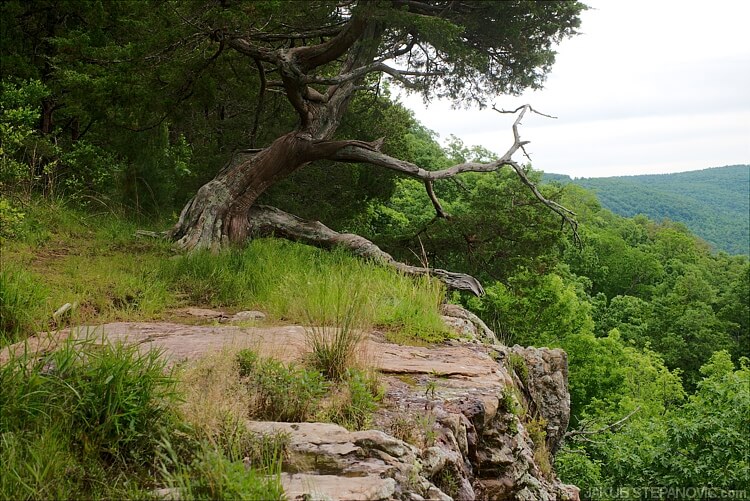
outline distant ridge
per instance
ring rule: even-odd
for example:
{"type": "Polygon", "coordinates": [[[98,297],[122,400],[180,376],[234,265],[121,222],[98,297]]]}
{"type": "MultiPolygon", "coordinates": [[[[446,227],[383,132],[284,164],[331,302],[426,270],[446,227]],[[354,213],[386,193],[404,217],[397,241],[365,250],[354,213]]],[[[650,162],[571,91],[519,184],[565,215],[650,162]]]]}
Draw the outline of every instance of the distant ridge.
{"type": "Polygon", "coordinates": [[[680,173],[573,179],[566,175],[544,173],[544,182],[573,183],[595,192],[602,206],[622,216],[630,217],[639,214],[644,214],[658,222],[665,218],[682,223],[717,249],[733,254],[750,254],[750,165],[733,165],[680,173]]]}

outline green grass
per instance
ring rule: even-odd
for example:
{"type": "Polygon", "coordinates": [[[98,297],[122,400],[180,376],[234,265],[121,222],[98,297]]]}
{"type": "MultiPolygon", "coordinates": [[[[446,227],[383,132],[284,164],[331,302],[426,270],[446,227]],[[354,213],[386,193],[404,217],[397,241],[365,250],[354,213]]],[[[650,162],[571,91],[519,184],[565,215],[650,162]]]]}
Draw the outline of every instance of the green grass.
{"type": "Polygon", "coordinates": [[[322,414],[322,420],[333,422],[351,430],[364,430],[372,425],[372,417],[384,395],[384,390],[381,386],[376,373],[363,371],[355,368],[351,368],[347,371],[333,396],[322,414]]]}
{"type": "Polygon", "coordinates": [[[44,288],[35,276],[12,265],[7,265],[0,269],[0,346],[23,338],[25,333],[32,332],[36,325],[36,320],[44,314],[40,306],[46,294],[44,288]]]}
{"type": "Polygon", "coordinates": [[[134,237],[138,225],[113,213],[88,214],[59,203],[35,199],[15,204],[24,215],[4,238],[0,264],[0,347],[41,331],[52,331],[66,326],[169,317],[171,309],[187,306],[208,306],[229,310],[262,309],[271,321],[306,324],[312,337],[305,365],[288,365],[247,354],[243,357],[170,375],[160,354],[122,345],[97,344],[93,338],[65,342],[54,352],[40,357],[22,352],[0,367],[0,499],[149,498],[154,488],[171,487],[184,499],[280,499],[282,495],[279,477],[283,439],[252,436],[241,423],[249,416],[281,420],[324,419],[356,430],[367,427],[382,395],[378,380],[357,356],[361,333],[374,328],[384,329],[389,339],[413,343],[440,342],[448,336],[438,311],[445,292],[440,283],[425,277],[417,279],[354,257],[343,250],[325,251],[280,240],[262,239],[215,254],[201,252],[176,256],[168,242],[134,237]],[[67,302],[75,305],[65,317],[52,320],[52,313],[67,302]],[[215,380],[210,392],[204,383],[215,380]]]}
{"type": "Polygon", "coordinates": [[[524,385],[528,385],[529,371],[526,361],[523,356],[516,353],[510,353],[507,361],[507,365],[510,370],[515,373],[518,378],[524,385]]]}
{"type": "Polygon", "coordinates": [[[359,360],[361,351],[360,346],[364,336],[363,329],[365,321],[363,317],[364,298],[360,291],[356,289],[350,291],[340,288],[331,287],[339,293],[331,305],[326,302],[316,305],[316,310],[307,312],[310,325],[305,332],[309,365],[320,372],[329,380],[338,382],[346,378],[348,370],[363,362],[359,360]]]}
{"type": "Polygon", "coordinates": [[[157,278],[171,284],[193,304],[202,304],[217,307],[262,308],[277,320],[322,325],[334,325],[341,320],[341,298],[356,294],[362,297],[362,304],[357,307],[362,328],[378,326],[401,333],[401,339],[421,339],[428,342],[438,342],[447,338],[447,331],[440,318],[438,307],[444,296],[444,289],[437,281],[424,278],[417,279],[397,273],[391,269],[355,258],[344,250],[326,251],[277,239],[257,239],[241,249],[233,249],[217,254],[198,252],[162,262],[157,278]]]}
{"type": "Polygon", "coordinates": [[[176,390],[177,381],[166,368],[166,362],[157,351],[139,352],[136,346],[117,344],[97,344],[93,335],[85,339],[65,341],[59,349],[45,356],[21,353],[0,366],[0,499],[119,499],[148,498],[154,488],[168,485],[178,489],[183,499],[192,497],[210,499],[216,493],[244,499],[280,499],[279,472],[280,446],[254,447],[264,451],[265,467],[247,470],[238,455],[250,452],[249,439],[225,433],[223,443],[210,442],[194,432],[195,428],[180,411],[181,396],[176,390]],[[211,474],[213,485],[219,490],[206,489],[205,483],[211,474]]]}
{"type": "Polygon", "coordinates": [[[25,337],[37,331],[77,324],[158,319],[177,307],[200,306],[230,309],[260,309],[268,313],[270,321],[334,326],[338,302],[355,292],[362,298],[357,313],[362,329],[382,328],[391,340],[402,343],[428,343],[444,341],[449,335],[440,318],[438,307],[446,294],[441,283],[432,279],[406,276],[388,268],[356,258],[343,250],[326,251],[277,239],[258,239],[241,248],[228,249],[220,253],[200,252],[176,256],[168,242],[134,236],[138,225],[111,213],[87,214],[58,203],[35,200],[18,207],[26,214],[14,238],[5,240],[0,258],[2,308],[11,311],[12,326],[0,326],[0,342],[5,343],[25,337]],[[51,320],[52,313],[66,302],[76,305],[62,324],[51,320]]]}
{"type": "Polygon", "coordinates": [[[248,389],[252,402],[248,411],[248,416],[255,419],[272,421],[299,422],[312,419],[318,411],[323,397],[327,394],[329,386],[320,372],[291,364],[285,364],[275,359],[259,357],[256,353],[250,350],[242,350],[237,355],[240,376],[248,389]]]}
{"type": "MultiPolygon", "coordinates": [[[[245,416],[253,419],[290,422],[317,421],[333,422],[352,430],[365,429],[371,422],[371,418],[383,396],[383,389],[375,372],[350,367],[336,380],[328,381],[319,370],[300,366],[293,363],[286,364],[271,358],[262,358],[253,350],[245,349],[236,354],[238,374],[246,392],[237,399],[246,402],[245,416]]],[[[223,381],[217,383],[223,387],[232,376],[226,373],[223,381]]],[[[217,363],[217,370],[222,370],[217,363]]]]}
{"type": "Polygon", "coordinates": [[[176,425],[174,381],[165,370],[164,363],[155,352],[139,353],[135,348],[121,345],[96,345],[92,339],[65,342],[58,350],[44,357],[23,354],[0,366],[0,433],[3,443],[0,454],[3,473],[0,483],[0,499],[64,498],[121,496],[140,485],[155,463],[157,445],[164,434],[176,425]]]}

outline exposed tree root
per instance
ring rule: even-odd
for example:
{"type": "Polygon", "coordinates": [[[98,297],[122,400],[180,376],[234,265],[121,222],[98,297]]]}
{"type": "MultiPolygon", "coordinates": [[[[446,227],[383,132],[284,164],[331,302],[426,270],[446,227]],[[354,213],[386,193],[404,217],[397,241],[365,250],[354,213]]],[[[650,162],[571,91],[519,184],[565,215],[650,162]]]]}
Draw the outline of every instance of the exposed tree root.
{"type": "Polygon", "coordinates": [[[248,213],[249,233],[262,236],[278,236],[323,248],[331,248],[342,246],[348,249],[357,256],[374,260],[393,267],[401,272],[413,275],[429,275],[437,278],[453,289],[469,291],[478,296],[484,295],[484,290],[480,282],[470,275],[437,269],[413,266],[397,261],[389,254],[385,252],[372,242],[358,235],[347,233],[339,233],[316,221],[307,221],[273,207],[258,205],[250,208],[248,213]]]}

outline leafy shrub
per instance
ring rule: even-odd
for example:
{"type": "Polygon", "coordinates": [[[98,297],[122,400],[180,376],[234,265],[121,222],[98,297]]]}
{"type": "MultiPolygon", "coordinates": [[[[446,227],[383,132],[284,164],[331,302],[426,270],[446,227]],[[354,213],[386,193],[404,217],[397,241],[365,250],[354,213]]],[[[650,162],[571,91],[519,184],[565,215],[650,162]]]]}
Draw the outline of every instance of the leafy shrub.
{"type": "Polygon", "coordinates": [[[9,201],[1,197],[0,198],[0,243],[2,243],[4,239],[13,238],[17,236],[25,215],[17,209],[11,205],[9,201]]]}
{"type": "Polygon", "coordinates": [[[73,201],[82,206],[88,206],[92,199],[87,197],[111,191],[114,178],[124,167],[113,154],[84,140],[78,140],[69,149],[60,155],[60,178],[59,182],[69,200],[73,201]]]}
{"type": "MultiPolygon", "coordinates": [[[[0,189],[7,185],[17,185],[25,180],[33,179],[34,166],[30,167],[23,158],[26,153],[27,146],[34,139],[36,128],[40,114],[40,101],[49,94],[49,90],[37,79],[24,82],[16,83],[4,82],[0,83],[0,189]]],[[[37,154],[31,157],[36,158],[37,154]]]]}
{"type": "Polygon", "coordinates": [[[286,365],[274,359],[262,359],[252,350],[242,350],[237,355],[240,375],[244,380],[252,399],[252,408],[248,410],[251,417],[273,421],[296,422],[305,421],[313,416],[318,410],[322,398],[329,387],[320,372],[299,367],[294,364],[286,365]]]}

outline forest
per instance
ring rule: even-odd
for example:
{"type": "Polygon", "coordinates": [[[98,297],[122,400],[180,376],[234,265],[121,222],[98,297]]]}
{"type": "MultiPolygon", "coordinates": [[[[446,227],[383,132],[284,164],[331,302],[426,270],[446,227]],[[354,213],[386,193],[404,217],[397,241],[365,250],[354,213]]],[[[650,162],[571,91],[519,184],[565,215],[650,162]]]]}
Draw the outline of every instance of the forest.
{"type": "Polygon", "coordinates": [[[735,165],[681,173],[600,178],[581,178],[573,180],[568,177],[544,173],[546,181],[571,182],[593,191],[604,207],[622,216],[633,216],[643,214],[657,221],[666,219],[685,224],[691,231],[711,244],[715,250],[722,250],[731,254],[750,254],[750,222],[746,216],[750,213],[750,201],[748,194],[750,187],[750,165],[735,165]]]}
{"type": "MultiPolygon", "coordinates": [[[[583,499],[640,499],[640,487],[707,488],[750,496],[750,262],[746,246],[718,228],[732,225],[746,233],[748,219],[723,220],[722,193],[704,192],[685,177],[684,196],[701,191],[700,206],[690,205],[674,190],[668,194],[652,179],[633,178],[560,182],[523,157],[523,141],[497,146],[505,155],[452,138],[444,142],[395,98],[393,88],[489,107],[490,96],[541,87],[554,59],[554,44],[579,32],[580,2],[323,1],[295,2],[276,1],[6,0],[0,4],[0,265],[0,348],[51,327],[50,313],[73,297],[79,306],[69,322],[158,318],[168,309],[186,305],[240,307],[257,300],[238,291],[232,274],[263,254],[257,243],[271,236],[344,251],[368,260],[386,253],[400,273],[442,277],[438,295],[477,314],[506,345],[562,347],[568,354],[571,421],[553,468],[563,481],[580,486],[583,499]],[[705,215],[697,228],[676,221],[681,211],[705,215]],[[197,257],[193,269],[180,268],[172,255],[188,252],[197,257]],[[629,199],[614,198],[625,182],[629,199]],[[307,221],[323,222],[329,235],[307,221]]],[[[55,438],[9,411],[1,411],[0,465],[18,465],[18,483],[8,477],[0,482],[0,496],[10,499],[59,470],[34,467],[55,438]]],[[[65,448],[70,467],[99,471],[66,492],[44,492],[51,497],[123,497],[137,487],[118,476],[116,493],[102,491],[118,462],[65,448]]],[[[439,342],[440,332],[395,314],[372,322],[399,331],[397,339],[439,342]]],[[[0,407],[11,410],[10,378],[0,383],[0,407]]],[[[277,317],[295,319],[290,306],[277,317]]],[[[516,116],[535,111],[522,106],[516,116]]]]}

